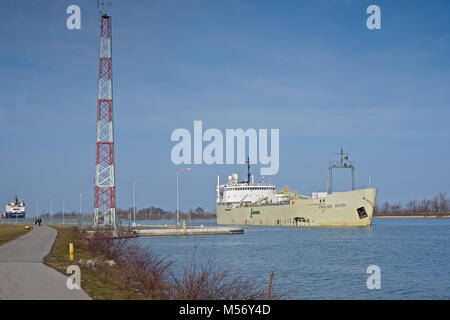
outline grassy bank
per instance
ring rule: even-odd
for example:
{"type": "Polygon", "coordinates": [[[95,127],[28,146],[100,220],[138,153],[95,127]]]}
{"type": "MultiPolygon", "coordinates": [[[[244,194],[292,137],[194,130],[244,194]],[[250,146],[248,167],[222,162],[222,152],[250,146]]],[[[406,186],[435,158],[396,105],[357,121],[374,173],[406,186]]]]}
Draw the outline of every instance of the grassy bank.
{"type": "MultiPolygon", "coordinates": [[[[238,300],[263,299],[267,298],[267,291],[256,287],[251,283],[242,279],[231,276],[228,270],[216,270],[210,265],[198,265],[193,259],[186,264],[181,275],[175,275],[171,270],[172,262],[151,252],[148,248],[137,246],[134,240],[129,238],[113,239],[107,231],[97,232],[88,237],[76,227],[55,227],[58,232],[57,238],[51,252],[44,260],[45,264],[65,274],[68,266],[74,264],[80,266],[81,272],[81,287],[92,299],[162,299],[166,300],[179,299],[197,300],[202,299],[211,299],[215,300],[226,299],[238,300]],[[72,241],[74,245],[74,261],[69,260],[69,245],[72,241]],[[87,259],[91,259],[88,264],[87,259]]],[[[272,294],[271,298],[280,298],[282,295],[272,294]]]]}
{"type": "MultiPolygon", "coordinates": [[[[58,234],[56,240],[49,255],[44,259],[44,263],[48,266],[53,268],[68,276],[66,273],[67,267],[74,264],[79,265],[78,261],[81,259],[89,259],[93,258],[87,245],[83,238],[82,234],[77,227],[61,226],[51,226],[57,230],[58,234]],[[74,246],[74,261],[70,261],[69,254],[69,245],[71,242],[74,246]]],[[[103,274],[98,270],[93,270],[86,267],[80,266],[81,272],[81,288],[92,298],[98,300],[133,299],[141,298],[133,291],[124,289],[107,280],[103,274]]]]}
{"type": "Polygon", "coordinates": [[[28,232],[30,232],[26,229],[25,229],[24,225],[3,224],[0,224],[0,246],[10,241],[15,239],[28,232]]]}

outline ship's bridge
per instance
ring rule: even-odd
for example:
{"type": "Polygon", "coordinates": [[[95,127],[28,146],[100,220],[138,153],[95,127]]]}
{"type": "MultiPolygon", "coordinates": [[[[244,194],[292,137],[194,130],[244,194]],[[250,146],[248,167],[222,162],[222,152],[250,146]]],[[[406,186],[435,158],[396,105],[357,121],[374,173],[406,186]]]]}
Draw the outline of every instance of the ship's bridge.
{"type": "Polygon", "coordinates": [[[274,185],[260,183],[256,184],[252,181],[239,181],[238,173],[234,173],[228,177],[228,183],[223,185],[217,185],[217,203],[223,204],[242,203],[254,203],[258,202],[273,203],[277,203],[276,194],[276,189],[274,185]]]}

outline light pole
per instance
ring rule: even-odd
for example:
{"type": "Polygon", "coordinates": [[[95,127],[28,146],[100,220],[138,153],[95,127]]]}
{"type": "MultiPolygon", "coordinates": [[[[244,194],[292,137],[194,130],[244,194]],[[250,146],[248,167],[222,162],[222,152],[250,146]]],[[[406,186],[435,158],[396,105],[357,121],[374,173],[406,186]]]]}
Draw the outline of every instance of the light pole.
{"type": "Polygon", "coordinates": [[[133,214],[134,226],[136,226],[136,202],[135,189],[136,183],[143,181],[147,178],[145,177],[143,177],[139,179],[133,181],[133,214]]]}
{"type": "Polygon", "coordinates": [[[38,215],[39,207],[40,202],[38,200],[36,203],[36,219],[38,219],[38,215]]]}
{"type": "Polygon", "coordinates": [[[186,171],[190,171],[192,169],[190,168],[186,168],[177,172],[177,204],[176,221],[176,228],[178,228],[179,218],[179,176],[182,172],[186,171]]]}
{"type": "Polygon", "coordinates": [[[81,192],[80,195],[80,209],[79,213],[80,211],[81,223],[81,227],[83,227],[83,222],[82,207],[82,196],[88,192],[81,192]]]}
{"type": "Polygon", "coordinates": [[[51,199],[50,202],[50,224],[52,224],[52,219],[51,221],[52,217],[53,205],[53,201],[57,199],[51,199]]]}
{"type": "Polygon", "coordinates": [[[62,200],[63,206],[63,225],[65,225],[65,199],[69,198],[69,196],[63,196],[62,200]]]}
{"type": "Polygon", "coordinates": [[[18,221],[17,220],[17,213],[16,211],[15,219],[15,223],[16,225],[18,221]]]}

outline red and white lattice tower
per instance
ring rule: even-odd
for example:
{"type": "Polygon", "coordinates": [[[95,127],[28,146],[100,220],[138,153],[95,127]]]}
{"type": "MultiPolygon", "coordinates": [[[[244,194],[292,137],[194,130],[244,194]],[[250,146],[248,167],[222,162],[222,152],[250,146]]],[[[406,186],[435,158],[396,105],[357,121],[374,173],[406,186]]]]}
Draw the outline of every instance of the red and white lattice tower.
{"type": "Polygon", "coordinates": [[[115,180],[114,157],[113,113],[112,84],[112,66],[111,43],[111,19],[109,15],[101,14],[100,52],[99,63],[98,105],[97,116],[97,133],[96,156],[95,190],[94,211],[94,226],[105,226],[116,227],[115,214],[115,180]]]}

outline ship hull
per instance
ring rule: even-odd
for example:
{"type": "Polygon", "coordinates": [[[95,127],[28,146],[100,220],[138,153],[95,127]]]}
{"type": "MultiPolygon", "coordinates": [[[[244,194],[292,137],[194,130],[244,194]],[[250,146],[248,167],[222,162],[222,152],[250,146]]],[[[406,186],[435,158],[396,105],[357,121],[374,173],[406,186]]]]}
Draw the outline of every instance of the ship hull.
{"type": "Polygon", "coordinates": [[[0,217],[4,218],[25,218],[26,214],[24,213],[6,213],[0,217]]]}
{"type": "Polygon", "coordinates": [[[224,225],[247,225],[270,226],[321,226],[325,227],[338,226],[370,226],[371,224],[377,190],[374,188],[369,188],[343,192],[338,192],[326,195],[325,197],[316,199],[306,199],[294,200],[287,204],[253,206],[247,205],[245,206],[235,207],[224,205],[217,205],[216,209],[217,219],[217,224],[224,225]]]}

